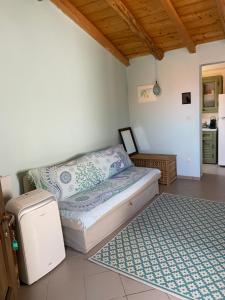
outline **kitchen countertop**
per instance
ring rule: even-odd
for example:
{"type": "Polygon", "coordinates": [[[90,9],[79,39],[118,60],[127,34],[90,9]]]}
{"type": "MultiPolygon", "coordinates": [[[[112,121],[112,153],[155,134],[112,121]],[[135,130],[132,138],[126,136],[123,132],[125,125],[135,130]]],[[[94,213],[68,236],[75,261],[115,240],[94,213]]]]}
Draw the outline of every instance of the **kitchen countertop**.
{"type": "Polygon", "coordinates": [[[215,129],[206,128],[202,128],[202,131],[217,131],[218,129],[217,128],[215,129]]]}

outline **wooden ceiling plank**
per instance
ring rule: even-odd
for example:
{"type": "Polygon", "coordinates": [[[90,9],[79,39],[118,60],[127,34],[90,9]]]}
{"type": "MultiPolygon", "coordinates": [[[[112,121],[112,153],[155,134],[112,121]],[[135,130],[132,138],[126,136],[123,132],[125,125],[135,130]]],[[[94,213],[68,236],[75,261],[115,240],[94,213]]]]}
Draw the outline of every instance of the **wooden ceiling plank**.
{"type": "Polygon", "coordinates": [[[172,22],[175,24],[177,31],[184,45],[186,46],[190,53],[194,53],[196,52],[196,48],[194,43],[189,33],[185,27],[183,23],[170,0],[160,0],[162,6],[163,6],[172,22]]]}
{"type": "Polygon", "coordinates": [[[86,17],[90,15],[89,14],[97,12],[103,10],[107,9],[108,11],[108,4],[103,1],[102,0],[99,4],[99,1],[95,2],[92,2],[94,3],[84,5],[79,7],[74,3],[73,5],[77,7],[81,13],[83,13],[86,17]]]}
{"type": "Polygon", "coordinates": [[[223,29],[223,30],[225,34],[225,0],[215,0],[216,2],[218,12],[220,19],[223,29]]]}
{"type": "Polygon", "coordinates": [[[153,40],[152,39],[142,26],[141,26],[133,15],[121,0],[105,0],[118,14],[127,24],[132,32],[135,34],[146,43],[152,55],[154,55],[157,59],[161,60],[163,58],[164,54],[163,50],[156,46],[153,40]]]}
{"type": "Polygon", "coordinates": [[[189,14],[201,11],[206,9],[209,10],[213,8],[214,8],[214,4],[212,0],[203,0],[191,3],[190,4],[190,0],[188,0],[188,2],[182,5],[180,5],[180,2],[176,0],[174,0],[173,3],[174,7],[179,15],[181,16],[182,15],[189,14]]]}
{"type": "Polygon", "coordinates": [[[81,10],[80,8],[87,5],[93,5],[91,4],[96,3],[97,0],[71,0],[70,2],[76,6],[79,10],[81,10]]]}
{"type": "Polygon", "coordinates": [[[118,49],[116,47],[101,31],[82,14],[69,0],[50,0],[61,10],[76,23],[89,34],[99,43],[110,52],[125,65],[128,66],[129,64],[129,59],[118,49]]]}
{"type": "MultiPolygon", "coordinates": [[[[198,1],[194,0],[175,0],[176,5],[177,9],[179,7],[191,6],[194,5],[199,2],[204,1],[204,2],[209,1],[207,0],[196,0],[198,1]]],[[[209,0],[210,1],[212,0],[209,0]]]]}
{"type": "Polygon", "coordinates": [[[195,41],[200,44],[202,44],[214,41],[224,40],[224,35],[220,36],[222,35],[216,35],[213,33],[212,35],[208,33],[207,35],[204,35],[204,40],[201,35],[199,36],[195,35],[197,36],[194,36],[195,41]]]}

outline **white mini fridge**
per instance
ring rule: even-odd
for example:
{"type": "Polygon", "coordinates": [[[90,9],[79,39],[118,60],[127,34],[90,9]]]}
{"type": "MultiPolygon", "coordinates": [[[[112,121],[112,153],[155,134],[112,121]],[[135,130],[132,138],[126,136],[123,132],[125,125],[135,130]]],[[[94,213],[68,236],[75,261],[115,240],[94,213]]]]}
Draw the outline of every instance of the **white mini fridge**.
{"type": "Polygon", "coordinates": [[[7,211],[15,215],[17,220],[17,236],[19,243],[19,270],[21,281],[29,285],[36,281],[56,267],[65,257],[65,250],[59,213],[57,201],[55,199],[53,195],[46,191],[42,190],[34,190],[19,197],[11,200],[7,203],[6,208],[7,211]]]}

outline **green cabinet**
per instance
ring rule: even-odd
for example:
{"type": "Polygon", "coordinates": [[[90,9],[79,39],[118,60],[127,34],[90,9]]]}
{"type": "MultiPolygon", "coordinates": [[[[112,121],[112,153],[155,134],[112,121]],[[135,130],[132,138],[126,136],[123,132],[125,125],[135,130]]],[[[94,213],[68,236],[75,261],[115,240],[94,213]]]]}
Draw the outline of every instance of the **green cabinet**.
{"type": "Polygon", "coordinates": [[[223,92],[223,77],[221,76],[213,76],[209,77],[203,77],[202,80],[202,112],[205,113],[213,113],[218,112],[218,94],[224,93],[223,92]]]}
{"type": "Polygon", "coordinates": [[[208,164],[216,164],[217,162],[217,131],[203,131],[202,134],[202,143],[203,159],[203,163],[208,164]]]}

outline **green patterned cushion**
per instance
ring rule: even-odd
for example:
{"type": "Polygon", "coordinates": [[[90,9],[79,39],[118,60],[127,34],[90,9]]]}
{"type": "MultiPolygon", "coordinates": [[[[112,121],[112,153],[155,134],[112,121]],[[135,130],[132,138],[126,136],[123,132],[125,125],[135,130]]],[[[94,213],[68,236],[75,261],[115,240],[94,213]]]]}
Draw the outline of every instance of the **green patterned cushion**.
{"type": "Polygon", "coordinates": [[[31,176],[37,188],[48,190],[55,195],[57,199],[61,200],[70,197],[75,194],[89,189],[118,173],[133,165],[128,155],[124,150],[122,145],[117,145],[117,146],[94,152],[87,154],[77,159],[62,164],[38,168],[28,171],[29,176],[31,176]]]}

